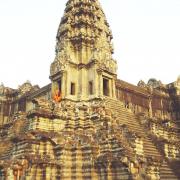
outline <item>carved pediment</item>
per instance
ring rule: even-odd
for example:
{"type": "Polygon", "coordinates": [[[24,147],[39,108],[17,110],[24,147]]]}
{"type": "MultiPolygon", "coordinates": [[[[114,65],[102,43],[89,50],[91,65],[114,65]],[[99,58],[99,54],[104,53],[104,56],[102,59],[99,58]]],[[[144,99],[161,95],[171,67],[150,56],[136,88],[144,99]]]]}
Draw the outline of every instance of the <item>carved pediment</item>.
{"type": "Polygon", "coordinates": [[[21,91],[19,92],[23,94],[30,91],[33,87],[31,83],[29,82],[31,81],[28,81],[26,82],[20,86],[19,86],[18,90],[21,91]]]}

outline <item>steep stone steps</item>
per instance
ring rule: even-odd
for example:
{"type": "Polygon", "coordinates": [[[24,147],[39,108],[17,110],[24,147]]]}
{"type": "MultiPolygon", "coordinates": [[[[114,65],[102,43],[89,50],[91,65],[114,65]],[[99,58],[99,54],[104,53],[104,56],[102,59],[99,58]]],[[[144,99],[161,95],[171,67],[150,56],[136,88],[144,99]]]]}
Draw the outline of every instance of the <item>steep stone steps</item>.
{"type": "Polygon", "coordinates": [[[10,149],[8,150],[0,156],[0,160],[4,160],[9,159],[10,156],[11,158],[12,153],[12,149],[10,149]]]}
{"type": "Polygon", "coordinates": [[[179,178],[180,180],[180,159],[178,160],[173,160],[169,161],[169,165],[173,168],[176,174],[179,178]]]}
{"type": "Polygon", "coordinates": [[[146,135],[143,128],[142,128],[138,122],[137,117],[130,111],[125,108],[122,103],[116,100],[107,98],[105,101],[106,106],[112,110],[113,112],[117,114],[118,123],[123,124],[124,124],[133,132],[138,134],[144,138],[143,142],[144,144],[144,152],[146,156],[152,156],[152,155],[157,157],[160,158],[161,156],[158,151],[154,144],[151,141],[146,135]]]}
{"type": "Polygon", "coordinates": [[[118,115],[119,123],[121,124],[125,124],[130,128],[128,129],[134,130],[140,134],[143,135],[145,134],[141,131],[143,130],[141,126],[137,123],[136,118],[132,112],[130,112],[130,110],[125,108],[120,102],[116,100],[115,100],[110,99],[106,100],[106,105],[112,110],[113,110],[114,113],[118,115]]]}
{"type": "Polygon", "coordinates": [[[173,173],[171,168],[169,166],[165,160],[160,168],[160,179],[165,180],[178,180],[179,178],[173,173]]]}
{"type": "Polygon", "coordinates": [[[25,133],[30,129],[28,129],[29,127],[30,122],[26,119],[24,122],[25,123],[24,126],[20,131],[20,133],[24,134],[25,133]]]}
{"type": "MultiPolygon", "coordinates": [[[[120,124],[125,124],[131,131],[139,134],[139,135],[143,137],[143,145],[145,157],[151,157],[153,156],[157,158],[162,158],[161,154],[160,153],[152,142],[152,141],[147,135],[144,129],[139,123],[137,118],[130,110],[125,108],[123,104],[119,101],[114,99],[106,98],[105,101],[105,106],[112,110],[113,114],[115,114],[119,117],[117,117],[119,125],[120,124]]],[[[165,180],[178,180],[178,178],[174,173],[172,169],[167,163],[165,160],[160,168],[160,179],[165,180]]]]}

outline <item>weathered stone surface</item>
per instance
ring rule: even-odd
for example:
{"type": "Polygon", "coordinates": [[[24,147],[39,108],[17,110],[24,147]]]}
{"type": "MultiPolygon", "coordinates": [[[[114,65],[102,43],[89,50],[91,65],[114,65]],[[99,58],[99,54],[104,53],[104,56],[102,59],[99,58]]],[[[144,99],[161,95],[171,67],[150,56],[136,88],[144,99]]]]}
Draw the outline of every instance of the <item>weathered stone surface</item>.
{"type": "Polygon", "coordinates": [[[40,89],[38,86],[32,86],[29,81],[25,83],[16,90],[6,87],[2,84],[0,87],[0,179],[5,180],[49,180],[62,179],[68,180],[72,179],[123,180],[127,180],[134,179],[139,180],[180,179],[180,139],[180,103],[179,90],[180,78],[175,82],[164,86],[160,81],[152,79],[146,84],[140,80],[138,87],[118,79],[116,74],[117,66],[116,62],[112,57],[113,50],[112,43],[112,35],[101,7],[97,0],[69,0],[66,5],[65,12],[60,24],[57,35],[56,55],[54,61],[51,65],[50,76],[52,83],[40,89]]]}

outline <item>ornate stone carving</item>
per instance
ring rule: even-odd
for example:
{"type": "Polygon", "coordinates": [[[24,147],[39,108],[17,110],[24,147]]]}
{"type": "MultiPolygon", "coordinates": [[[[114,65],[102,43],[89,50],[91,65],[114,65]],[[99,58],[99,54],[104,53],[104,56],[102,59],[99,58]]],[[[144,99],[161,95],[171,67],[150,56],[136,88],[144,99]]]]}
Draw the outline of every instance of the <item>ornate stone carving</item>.
{"type": "Polygon", "coordinates": [[[19,86],[18,90],[19,88],[20,93],[24,94],[25,93],[29,91],[33,88],[32,83],[31,85],[30,81],[28,81],[26,82],[20,86],[19,86]]]}
{"type": "Polygon", "coordinates": [[[141,80],[139,81],[137,86],[144,88],[147,87],[146,83],[143,81],[141,80]]]}
{"type": "Polygon", "coordinates": [[[149,80],[147,84],[149,86],[153,88],[161,87],[162,86],[162,82],[161,81],[157,81],[157,80],[153,78],[149,80]]]}
{"type": "Polygon", "coordinates": [[[59,72],[61,72],[65,70],[67,65],[71,60],[71,59],[66,50],[61,50],[61,51],[57,53],[55,60],[51,65],[50,72],[51,76],[59,72]]]}
{"type": "MultiPolygon", "coordinates": [[[[179,160],[179,141],[177,133],[178,131],[177,127],[167,120],[147,118],[148,119],[141,119],[141,124],[138,117],[132,111],[125,108],[122,102],[118,101],[115,96],[116,71],[117,65],[112,56],[113,50],[111,41],[112,35],[105,17],[97,0],[69,0],[57,34],[56,57],[51,66],[52,92],[57,89],[62,92],[62,99],[58,102],[44,98],[51,90],[42,88],[40,91],[30,94],[32,85],[25,84],[16,91],[1,86],[0,90],[10,98],[5,99],[4,107],[0,107],[1,111],[18,108],[20,103],[19,98],[23,98],[25,104],[35,107],[32,109],[28,108],[22,113],[12,114],[7,111],[5,116],[2,112],[2,127],[0,123],[0,179],[93,179],[150,179],[157,180],[161,178],[160,175],[167,175],[168,168],[168,175],[167,179],[177,179],[167,162],[168,158],[172,160],[179,160]],[[115,86],[109,90],[113,96],[107,98],[101,89],[109,86],[115,86]],[[98,91],[91,97],[88,93],[88,82],[93,85],[93,90],[98,91]],[[77,85],[78,93],[69,93],[72,88],[72,83],[77,85]],[[161,158],[164,158],[166,163],[161,162],[161,158]],[[102,79],[108,82],[106,87],[104,86],[105,82],[102,79]],[[161,165],[166,165],[161,169],[161,165]],[[78,97],[82,95],[83,99],[78,97]],[[77,98],[73,97],[77,94],[77,98]]],[[[133,105],[140,102],[142,107],[142,113],[146,107],[149,111],[149,117],[153,112],[153,95],[159,96],[160,92],[152,88],[158,88],[162,85],[154,79],[149,82],[150,88],[139,88],[125,83],[124,87],[125,94],[116,93],[121,97],[127,97],[127,105],[133,110],[133,105]]],[[[144,87],[146,83],[140,82],[139,86],[144,87]]],[[[121,83],[118,88],[123,88],[121,83]]],[[[164,99],[159,101],[161,104],[164,99]]]]}
{"type": "Polygon", "coordinates": [[[3,95],[4,93],[5,88],[3,83],[1,83],[0,88],[0,95],[3,95]]]}

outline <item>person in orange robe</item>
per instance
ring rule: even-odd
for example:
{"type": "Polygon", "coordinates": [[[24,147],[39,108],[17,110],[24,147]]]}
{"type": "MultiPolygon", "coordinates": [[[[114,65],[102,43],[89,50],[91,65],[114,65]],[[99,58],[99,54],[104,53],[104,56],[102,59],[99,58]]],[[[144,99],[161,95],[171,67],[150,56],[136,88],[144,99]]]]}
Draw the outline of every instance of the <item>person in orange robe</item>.
{"type": "Polygon", "coordinates": [[[56,90],[55,95],[54,93],[53,100],[56,102],[60,102],[61,100],[61,95],[60,91],[56,90]]]}

